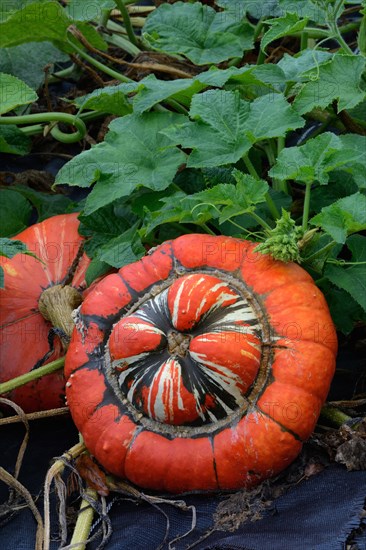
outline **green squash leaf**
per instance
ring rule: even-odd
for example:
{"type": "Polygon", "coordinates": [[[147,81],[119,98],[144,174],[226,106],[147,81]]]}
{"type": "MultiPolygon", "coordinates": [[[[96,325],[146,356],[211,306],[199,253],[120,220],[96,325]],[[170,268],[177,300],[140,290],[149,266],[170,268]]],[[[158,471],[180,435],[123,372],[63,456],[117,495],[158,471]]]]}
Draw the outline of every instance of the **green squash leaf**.
{"type": "Polygon", "coordinates": [[[102,276],[108,272],[111,268],[109,264],[103,262],[96,258],[91,260],[91,261],[86,271],[85,276],[85,281],[89,287],[95,279],[102,276]]]}
{"type": "Polygon", "coordinates": [[[89,42],[98,49],[106,49],[107,45],[100,35],[93,27],[86,23],[82,22],[77,22],[70,18],[60,4],[57,1],[51,0],[44,2],[36,2],[24,5],[18,11],[12,12],[10,16],[0,24],[0,47],[8,47],[15,46],[29,42],[52,42],[56,47],[65,52],[72,52],[73,48],[67,39],[67,29],[72,23],[76,24],[78,28],[89,42]]]}
{"type": "Polygon", "coordinates": [[[45,77],[44,69],[48,64],[52,73],[54,63],[68,61],[68,56],[58,50],[50,43],[46,42],[42,43],[32,42],[12,47],[0,48],[0,71],[10,74],[17,77],[22,80],[33,89],[37,90],[44,81],[45,77]]]}
{"type": "Polygon", "coordinates": [[[110,10],[116,7],[116,3],[112,0],[93,0],[93,2],[88,2],[77,0],[69,0],[65,9],[66,12],[74,19],[81,21],[100,21],[101,16],[104,9],[110,10]]]}
{"type": "Polygon", "coordinates": [[[85,244],[85,250],[91,259],[97,256],[100,248],[119,235],[126,231],[137,221],[135,216],[125,204],[123,198],[95,211],[88,216],[83,213],[79,216],[80,224],[79,231],[81,235],[87,237],[85,244]]]}
{"type": "Polygon", "coordinates": [[[352,254],[352,262],[366,262],[366,237],[362,235],[356,234],[358,235],[352,235],[347,239],[346,244],[352,254]]]}
{"type": "Polygon", "coordinates": [[[31,146],[31,142],[30,138],[23,133],[17,126],[13,125],[0,125],[0,152],[21,155],[27,154],[30,150],[31,146]]]}
{"type": "Polygon", "coordinates": [[[322,209],[321,212],[311,219],[310,224],[319,226],[334,239],[337,243],[345,243],[347,235],[361,231],[366,229],[366,197],[359,192],[344,198],[340,199],[334,203],[322,209]]]}
{"type": "Polygon", "coordinates": [[[259,20],[261,18],[270,16],[277,17],[283,14],[283,10],[279,6],[279,0],[267,0],[264,2],[259,2],[251,0],[238,0],[234,2],[231,0],[216,0],[216,4],[224,8],[231,13],[236,15],[238,17],[243,17],[247,12],[252,17],[259,20]]]}
{"type": "Polygon", "coordinates": [[[192,4],[178,2],[172,5],[163,4],[148,16],[143,31],[144,38],[154,48],[169,53],[184,55],[197,65],[203,65],[211,63],[218,63],[235,57],[242,56],[243,51],[252,47],[254,31],[245,20],[239,20],[229,12],[217,12],[209,6],[203,6],[199,1],[192,4]]]}
{"type": "Polygon", "coordinates": [[[30,87],[21,80],[9,74],[0,73],[0,114],[8,112],[21,105],[26,105],[37,100],[38,96],[30,87]]]}
{"type": "Polygon", "coordinates": [[[261,42],[261,49],[265,52],[266,47],[273,41],[284,36],[290,35],[296,32],[300,31],[306,26],[308,19],[300,19],[298,15],[294,13],[286,13],[285,16],[273,19],[269,19],[264,22],[271,27],[263,36],[261,42]]]}
{"type": "Polygon", "coordinates": [[[295,110],[301,114],[307,113],[316,107],[325,108],[335,100],[338,100],[338,112],[346,109],[350,109],[365,99],[366,95],[365,90],[361,88],[362,74],[366,65],[366,59],[361,56],[351,55],[336,55],[330,60],[322,64],[308,75],[310,77],[310,81],[304,84],[293,103],[295,110]]]}
{"type": "Polygon", "coordinates": [[[199,226],[211,219],[217,217],[217,209],[211,205],[203,204],[201,200],[197,199],[194,195],[187,195],[182,192],[177,192],[165,198],[160,199],[162,206],[158,209],[151,211],[147,208],[145,208],[144,230],[146,235],[150,233],[156,228],[169,223],[192,224],[199,226]]]}
{"type": "Polygon", "coordinates": [[[5,189],[0,189],[0,217],[1,221],[0,236],[3,237],[9,237],[17,234],[24,230],[28,226],[32,210],[31,204],[21,195],[16,191],[5,189]]]}
{"type": "MultiPolygon", "coordinates": [[[[350,294],[354,301],[358,303],[362,308],[366,312],[366,260],[363,260],[365,263],[361,265],[352,265],[347,267],[339,266],[341,265],[328,264],[325,269],[324,274],[334,285],[346,291],[350,294]]],[[[366,238],[359,236],[360,237],[366,240],[366,238]]]]}
{"type": "Polygon", "coordinates": [[[136,231],[136,226],[112,239],[99,249],[97,256],[97,259],[113,267],[118,268],[136,261],[145,255],[146,251],[141,242],[136,231]]]}
{"type": "Polygon", "coordinates": [[[13,258],[16,254],[21,253],[27,253],[27,248],[26,244],[21,241],[17,240],[13,240],[8,238],[0,238],[0,256],[3,256],[9,259],[13,258]]]}
{"type": "Polygon", "coordinates": [[[163,190],[171,184],[179,166],[185,161],[185,154],[170,144],[170,140],[159,132],[174,122],[178,123],[186,117],[170,113],[146,113],[140,116],[132,114],[115,120],[111,123],[104,142],[79,155],[66,164],[59,172],[55,183],[88,187],[96,182],[95,186],[86,201],[84,213],[89,214],[121,197],[127,196],[135,189],[141,186],[147,187],[153,190],[163,190]]]}
{"type": "Polygon", "coordinates": [[[327,11],[326,7],[324,7],[324,2],[320,2],[317,0],[312,1],[310,0],[296,0],[295,2],[292,0],[278,0],[278,4],[283,11],[287,13],[293,13],[297,14],[300,18],[307,18],[318,23],[323,25],[326,23],[327,11]]]}
{"type": "Polygon", "coordinates": [[[305,82],[309,80],[309,76],[305,77],[303,73],[307,73],[312,70],[317,68],[321,64],[329,60],[334,56],[330,52],[318,50],[306,49],[293,56],[286,53],[284,55],[278,63],[278,67],[280,67],[286,76],[286,81],[299,82],[305,82]]]}
{"type": "Polygon", "coordinates": [[[169,98],[178,100],[185,104],[189,105],[192,96],[206,87],[206,85],[201,83],[197,80],[186,78],[167,81],[157,79],[154,74],[149,76],[141,80],[138,92],[133,99],[133,104],[134,112],[140,114],[150,109],[156,104],[169,98]]]}
{"type": "Polygon", "coordinates": [[[268,183],[263,180],[255,178],[248,174],[243,173],[235,169],[232,172],[233,177],[235,178],[236,184],[219,184],[211,188],[192,195],[191,197],[214,205],[237,206],[242,213],[250,210],[252,206],[265,201],[265,196],[268,191],[269,187],[268,183]]]}
{"type": "Polygon", "coordinates": [[[99,88],[88,94],[78,97],[73,100],[73,102],[79,109],[81,113],[84,110],[92,110],[123,116],[132,112],[132,106],[126,97],[126,94],[137,90],[141,83],[133,82],[131,83],[123,83],[113,86],[107,86],[104,88],[99,88]]]}
{"type": "Polygon", "coordinates": [[[40,222],[50,217],[67,212],[75,212],[80,210],[80,205],[69,198],[63,194],[47,193],[35,190],[25,185],[12,185],[12,191],[16,191],[29,201],[37,211],[38,217],[36,222],[40,222]]]}
{"type": "Polygon", "coordinates": [[[347,171],[354,167],[356,173],[362,173],[366,168],[366,152],[364,148],[366,143],[366,137],[354,135],[337,136],[329,132],[326,132],[310,140],[301,146],[289,147],[282,150],[278,158],[276,163],[269,172],[269,176],[282,180],[288,180],[292,179],[304,183],[318,182],[321,184],[327,184],[329,180],[329,173],[334,170],[339,169],[347,171]]]}
{"type": "Polygon", "coordinates": [[[273,97],[268,95],[258,98],[251,103],[241,100],[237,92],[212,90],[195,95],[192,100],[190,115],[195,121],[172,126],[162,132],[174,143],[193,150],[188,159],[187,166],[194,167],[212,167],[235,162],[251,148],[252,144],[266,138],[285,135],[287,130],[302,127],[305,123],[304,119],[295,114],[290,106],[282,95],[277,94],[273,97]]]}
{"type": "Polygon", "coordinates": [[[339,330],[346,335],[350,334],[354,328],[356,322],[361,321],[366,321],[366,314],[355,300],[351,296],[347,291],[337,287],[329,282],[326,286],[323,285],[321,289],[324,294],[330,309],[331,316],[338,330],[339,330]]]}
{"type": "MultiPolygon", "coordinates": [[[[0,255],[9,259],[13,258],[16,254],[21,253],[36,257],[34,254],[29,251],[25,243],[22,242],[22,241],[5,238],[0,237],[0,255]]],[[[4,288],[4,269],[0,266],[0,289],[4,288]]]]}

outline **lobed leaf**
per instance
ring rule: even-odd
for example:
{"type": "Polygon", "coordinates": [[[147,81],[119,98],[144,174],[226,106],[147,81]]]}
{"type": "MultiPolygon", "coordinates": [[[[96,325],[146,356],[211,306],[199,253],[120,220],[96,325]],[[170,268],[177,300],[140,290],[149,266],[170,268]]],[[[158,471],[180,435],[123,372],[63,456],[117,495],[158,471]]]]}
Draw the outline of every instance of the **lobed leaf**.
{"type": "Polygon", "coordinates": [[[97,145],[91,149],[80,154],[65,165],[59,172],[56,178],[56,184],[76,185],[82,187],[88,187],[96,183],[92,191],[87,197],[84,213],[89,214],[121,197],[128,196],[132,191],[141,186],[156,190],[166,189],[171,183],[178,168],[185,160],[184,153],[171,145],[170,141],[160,132],[173,123],[179,123],[185,116],[169,113],[146,113],[140,116],[132,114],[116,119],[111,123],[104,142],[97,145]]]}
{"type": "Polygon", "coordinates": [[[339,169],[347,171],[353,168],[358,173],[362,173],[366,168],[366,152],[364,147],[366,143],[366,138],[362,136],[353,135],[337,136],[329,132],[326,132],[310,140],[301,146],[289,147],[282,150],[275,165],[269,171],[270,176],[284,181],[292,179],[300,182],[307,183],[318,182],[321,184],[327,184],[329,180],[329,173],[334,170],[339,169]]]}
{"type": "Polygon", "coordinates": [[[23,253],[27,252],[27,248],[26,244],[21,241],[17,240],[13,240],[8,238],[4,238],[0,237],[0,256],[3,256],[9,259],[13,258],[17,253],[23,253]]]}
{"type": "Polygon", "coordinates": [[[358,303],[366,313],[366,265],[356,265],[345,268],[339,265],[328,264],[325,269],[324,274],[334,285],[346,291],[350,294],[354,301],[358,303]]]}
{"type": "Polygon", "coordinates": [[[162,4],[148,16],[143,31],[144,39],[148,41],[153,48],[170,53],[184,55],[197,65],[203,65],[211,63],[218,63],[234,57],[242,56],[244,50],[252,48],[254,31],[245,20],[239,20],[229,12],[217,12],[209,6],[203,6],[199,1],[192,4],[178,2],[174,4],[162,4]]]}
{"type": "Polygon", "coordinates": [[[0,125],[0,152],[21,155],[27,154],[30,150],[31,146],[31,142],[30,138],[23,133],[17,126],[13,125],[0,125]]]}
{"type": "Polygon", "coordinates": [[[265,21],[267,25],[270,25],[270,29],[263,35],[261,42],[261,48],[264,52],[266,48],[272,41],[279,39],[284,36],[290,35],[296,32],[303,30],[307,23],[308,19],[300,19],[296,13],[287,13],[282,17],[271,19],[265,21]]]}
{"type": "Polygon", "coordinates": [[[316,107],[325,108],[335,100],[338,102],[338,112],[354,107],[365,99],[366,95],[365,90],[361,87],[362,79],[362,75],[366,65],[366,59],[361,56],[351,55],[339,55],[334,55],[332,59],[322,64],[309,74],[310,81],[304,84],[293,103],[295,110],[301,114],[307,113],[316,107]]]}
{"type": "Polygon", "coordinates": [[[194,96],[191,104],[190,115],[196,122],[189,121],[166,129],[162,132],[170,138],[172,142],[193,150],[188,159],[187,166],[194,167],[213,167],[236,162],[248,151],[255,142],[271,137],[283,136],[290,129],[302,127],[305,123],[303,119],[293,112],[291,107],[280,93],[273,97],[268,95],[258,98],[251,103],[241,99],[238,92],[211,90],[194,96]]]}
{"type": "Polygon", "coordinates": [[[10,111],[21,105],[26,105],[35,101],[38,97],[35,91],[30,88],[26,83],[12,75],[3,73],[0,73],[0,114],[2,114],[10,111]]]}
{"type": "MultiPolygon", "coordinates": [[[[28,250],[26,244],[18,240],[14,240],[6,238],[0,238],[0,255],[9,259],[13,258],[17,253],[22,253],[36,257],[35,255],[28,250]]],[[[4,269],[0,266],[0,289],[4,288],[4,269]]]]}
{"type": "Polygon", "coordinates": [[[61,4],[54,0],[44,2],[20,3],[21,9],[10,13],[9,17],[0,23],[0,47],[9,47],[30,42],[52,42],[59,49],[66,52],[72,52],[73,48],[67,40],[67,30],[70,25],[75,22],[77,26],[91,44],[97,48],[102,49],[106,49],[107,45],[98,32],[91,26],[83,22],[76,22],[67,15],[66,11],[62,8],[61,4]]]}
{"type": "Polygon", "coordinates": [[[334,203],[322,209],[321,212],[311,219],[311,224],[319,226],[334,239],[337,243],[345,243],[347,235],[361,231],[366,229],[366,197],[359,192],[344,198],[340,199],[334,203]]]}
{"type": "Polygon", "coordinates": [[[320,64],[330,60],[334,56],[330,52],[319,50],[306,49],[292,56],[286,53],[284,55],[279,62],[277,66],[281,68],[286,77],[286,81],[300,82],[309,81],[309,72],[318,68],[320,64]],[[305,76],[307,72],[308,76],[305,76]]]}
{"type": "Polygon", "coordinates": [[[9,237],[17,234],[24,230],[28,226],[32,210],[32,206],[22,195],[15,191],[8,189],[0,189],[0,216],[1,222],[0,237],[9,237]]]}
{"type": "Polygon", "coordinates": [[[139,83],[132,82],[134,83],[123,83],[113,86],[107,86],[103,88],[99,88],[88,94],[76,98],[72,101],[79,109],[80,113],[84,110],[93,110],[121,116],[131,113],[132,107],[125,95],[138,89],[139,83]]]}
{"type": "Polygon", "coordinates": [[[2,48],[0,50],[0,71],[10,74],[17,77],[22,80],[33,89],[37,90],[45,80],[45,67],[49,66],[52,73],[55,62],[64,62],[69,60],[68,56],[61,52],[50,43],[27,42],[26,44],[21,44],[17,46],[2,48]]]}
{"type": "Polygon", "coordinates": [[[112,239],[102,246],[100,248],[97,253],[96,258],[100,261],[106,263],[112,267],[119,268],[130,263],[134,262],[142,257],[146,252],[136,232],[137,227],[136,225],[112,239]]]}

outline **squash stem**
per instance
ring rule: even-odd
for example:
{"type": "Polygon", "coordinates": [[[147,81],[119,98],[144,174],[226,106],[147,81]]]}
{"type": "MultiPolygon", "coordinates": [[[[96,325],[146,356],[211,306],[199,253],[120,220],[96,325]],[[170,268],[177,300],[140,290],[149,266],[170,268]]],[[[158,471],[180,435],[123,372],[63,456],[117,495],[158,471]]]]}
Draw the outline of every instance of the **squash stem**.
{"type": "Polygon", "coordinates": [[[0,396],[26,384],[31,381],[38,379],[48,374],[55,372],[63,367],[65,360],[64,356],[45,365],[12,379],[0,384],[0,396]]]}
{"type": "Polygon", "coordinates": [[[41,295],[38,302],[38,308],[43,317],[48,321],[50,321],[53,327],[60,329],[62,330],[60,338],[65,351],[67,350],[72,332],[74,328],[74,324],[72,316],[72,312],[81,304],[82,298],[77,289],[69,285],[54,285],[44,290],[41,295]]]}
{"type": "Polygon", "coordinates": [[[209,234],[215,236],[216,236],[216,233],[207,226],[207,224],[203,223],[201,224],[197,224],[209,234]]]}
{"type": "Polygon", "coordinates": [[[114,0],[114,1],[122,16],[125,28],[126,28],[127,34],[132,44],[136,45],[137,47],[137,39],[134,33],[129,14],[127,9],[123,1],[124,0],[114,0]]]}
{"type": "Polygon", "coordinates": [[[256,42],[262,32],[263,29],[265,24],[263,18],[261,18],[256,25],[254,31],[253,42],[256,42]]]}
{"type": "Polygon", "coordinates": [[[352,418],[341,411],[335,407],[325,403],[321,410],[321,416],[326,419],[330,421],[334,425],[339,427],[348,421],[352,419],[352,418]]]}
{"type": "Polygon", "coordinates": [[[325,253],[329,251],[337,245],[336,241],[332,241],[326,245],[309,256],[305,258],[304,258],[303,262],[309,263],[318,258],[324,256],[325,253]]]}
{"type": "Polygon", "coordinates": [[[307,49],[308,45],[308,39],[309,37],[307,32],[306,31],[302,31],[301,33],[300,44],[300,50],[302,51],[306,49],[307,49]]]}
{"type": "MultiPolygon", "coordinates": [[[[93,66],[104,73],[121,82],[132,82],[131,79],[116,71],[107,66],[103,63],[94,58],[76,45],[74,41],[73,43],[68,37],[68,42],[72,47],[81,57],[89,62],[93,66]]],[[[72,33],[75,38],[79,38],[76,36],[74,36],[74,33],[72,33]]],[[[68,30],[70,33],[70,26],[68,30]]]]}
{"type": "Polygon", "coordinates": [[[85,124],[80,118],[66,113],[56,112],[45,112],[43,113],[15,116],[10,116],[0,117],[0,125],[5,124],[31,124],[45,122],[54,122],[58,123],[60,122],[65,123],[76,128],[76,132],[70,133],[61,132],[56,124],[50,132],[53,137],[59,141],[65,143],[74,143],[83,139],[87,132],[85,124]]]}
{"type": "Polygon", "coordinates": [[[266,53],[260,48],[258,55],[256,64],[259,65],[264,64],[266,57],[266,53]]]}
{"type": "MultiPolygon", "coordinates": [[[[300,38],[303,32],[306,32],[309,38],[317,39],[322,38],[328,39],[331,38],[331,32],[327,29],[323,29],[312,27],[305,27],[302,31],[298,31],[290,34],[292,36],[300,38]]],[[[339,33],[344,34],[358,29],[360,25],[360,21],[346,24],[338,28],[339,33]]]]}
{"type": "MultiPolygon", "coordinates": [[[[267,191],[265,198],[267,205],[274,219],[280,218],[280,214],[271,196],[267,191]]],[[[260,178],[256,170],[249,157],[248,153],[243,155],[243,160],[248,171],[251,176],[259,180],[260,178]]],[[[261,219],[260,225],[264,226],[264,223],[267,227],[267,228],[271,229],[265,221],[261,219]]]]}
{"type": "MultiPolygon", "coordinates": [[[[89,535],[94,515],[94,510],[89,501],[83,498],[81,502],[80,509],[77,521],[74,530],[70,544],[76,546],[73,546],[74,550],[85,550],[86,545],[89,535]]],[[[86,491],[86,495],[91,499],[95,501],[97,500],[97,493],[94,489],[88,488],[86,491]]]]}
{"type": "Polygon", "coordinates": [[[312,182],[307,182],[306,185],[305,196],[303,209],[303,213],[302,226],[304,231],[306,231],[308,227],[308,223],[310,204],[310,198],[312,182]]]}

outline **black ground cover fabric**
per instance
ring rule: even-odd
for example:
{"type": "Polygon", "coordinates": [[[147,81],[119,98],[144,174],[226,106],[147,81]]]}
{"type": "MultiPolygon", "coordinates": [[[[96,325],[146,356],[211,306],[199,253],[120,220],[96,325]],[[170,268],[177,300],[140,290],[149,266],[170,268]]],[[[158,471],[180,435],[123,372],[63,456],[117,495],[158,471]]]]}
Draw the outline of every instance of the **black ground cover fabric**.
{"type": "MultiPolygon", "coordinates": [[[[362,523],[360,517],[366,494],[366,472],[347,472],[343,467],[334,465],[317,475],[300,483],[284,495],[275,500],[265,512],[262,520],[244,524],[235,532],[216,531],[205,537],[213,525],[213,515],[217,507],[228,496],[185,496],[184,500],[189,505],[194,506],[197,514],[197,524],[193,532],[171,544],[170,548],[181,550],[191,546],[199,550],[233,549],[250,550],[344,550],[347,536],[362,523]]],[[[166,532],[166,519],[162,511],[169,517],[170,526],[168,538],[163,548],[169,550],[169,541],[188,532],[192,521],[192,514],[165,504],[159,505],[160,510],[147,503],[137,504],[122,498],[115,501],[109,513],[113,528],[113,533],[106,547],[109,550],[153,550],[161,545],[166,532]]],[[[31,423],[31,437],[19,479],[35,495],[41,493],[44,476],[52,458],[60,455],[77,441],[77,434],[70,419],[58,418],[51,421],[39,421],[31,423]]],[[[0,548],[8,550],[32,550],[34,546],[35,522],[29,510],[25,509],[0,528],[0,548]]],[[[23,429],[19,424],[0,428],[0,464],[11,472],[14,466],[17,450],[22,437],[23,429]]],[[[355,538],[358,550],[366,550],[366,538],[364,533],[355,538]]],[[[7,499],[7,491],[4,484],[0,483],[0,503],[7,499]]],[[[88,546],[93,550],[97,549],[99,538],[88,546]]],[[[54,550],[60,546],[56,539],[50,547],[54,550]]],[[[57,538],[57,526],[54,522],[52,533],[57,538]]],[[[38,503],[42,510],[42,497],[38,503]]]]}

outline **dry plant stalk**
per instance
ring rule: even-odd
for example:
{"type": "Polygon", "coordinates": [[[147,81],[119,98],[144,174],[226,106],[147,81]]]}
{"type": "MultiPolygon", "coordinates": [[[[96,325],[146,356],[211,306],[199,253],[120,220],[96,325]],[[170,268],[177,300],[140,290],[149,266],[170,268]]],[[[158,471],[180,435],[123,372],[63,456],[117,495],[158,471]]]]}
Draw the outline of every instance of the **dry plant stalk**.
{"type": "Polygon", "coordinates": [[[55,477],[60,475],[63,471],[65,466],[65,461],[69,461],[78,457],[81,453],[85,451],[85,447],[83,443],[78,443],[66,452],[51,466],[46,475],[44,489],[44,527],[43,546],[43,550],[49,550],[50,542],[50,488],[55,477]]]}

